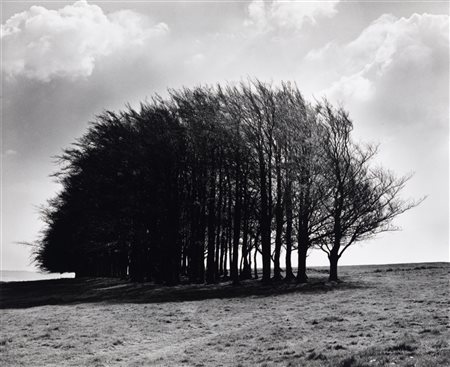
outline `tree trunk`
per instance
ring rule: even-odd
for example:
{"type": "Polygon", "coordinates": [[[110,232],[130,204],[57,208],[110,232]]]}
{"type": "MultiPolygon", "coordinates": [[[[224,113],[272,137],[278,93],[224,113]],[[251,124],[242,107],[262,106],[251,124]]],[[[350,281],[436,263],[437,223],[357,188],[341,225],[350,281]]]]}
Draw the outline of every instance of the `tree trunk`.
{"type": "Polygon", "coordinates": [[[199,272],[198,283],[204,283],[205,279],[205,251],[206,229],[206,201],[203,196],[202,204],[202,208],[200,218],[200,223],[199,242],[198,240],[199,246],[199,256],[198,260],[199,272]]]}
{"type": "Polygon", "coordinates": [[[140,282],[144,280],[143,278],[142,265],[140,260],[141,256],[136,248],[136,246],[133,246],[131,250],[130,259],[129,272],[131,281],[138,282],[140,282]]]}
{"type": "Polygon", "coordinates": [[[338,269],[337,269],[339,257],[339,251],[341,243],[342,236],[341,217],[342,210],[343,204],[342,198],[336,198],[334,202],[337,202],[336,208],[336,212],[334,214],[334,229],[333,227],[334,237],[333,246],[329,255],[330,266],[330,270],[329,281],[338,281],[338,269]]]}
{"type": "Polygon", "coordinates": [[[251,256],[249,246],[248,220],[247,217],[244,221],[243,236],[242,249],[243,267],[242,271],[240,275],[241,279],[250,279],[251,277],[251,256]]]}
{"type": "Polygon", "coordinates": [[[270,224],[270,217],[268,205],[268,197],[266,175],[264,160],[262,153],[261,152],[259,158],[260,162],[260,193],[261,207],[260,220],[261,238],[262,254],[263,270],[262,281],[266,283],[270,282],[271,272],[271,244],[270,231],[271,233],[270,224]]]}
{"type": "Polygon", "coordinates": [[[219,272],[220,276],[225,276],[227,275],[226,264],[227,253],[226,242],[226,229],[224,228],[222,229],[221,242],[220,265],[219,272]]]}
{"type": "Polygon", "coordinates": [[[167,215],[166,222],[163,228],[165,241],[162,241],[163,245],[165,244],[165,249],[162,250],[164,254],[164,260],[162,264],[162,269],[164,281],[169,285],[175,285],[179,283],[180,279],[180,271],[181,247],[179,237],[179,232],[180,225],[179,221],[180,215],[180,210],[176,188],[171,189],[170,197],[168,201],[170,208],[167,215]]]}
{"type": "Polygon", "coordinates": [[[215,186],[216,176],[215,169],[213,166],[210,181],[210,191],[208,201],[208,247],[207,260],[206,283],[214,283],[215,281],[215,223],[215,219],[216,215],[215,210],[215,199],[216,191],[215,186]]]}
{"type": "Polygon", "coordinates": [[[220,255],[221,249],[220,244],[221,226],[220,222],[217,223],[216,232],[216,237],[215,244],[216,242],[215,257],[215,267],[214,269],[215,273],[214,277],[216,282],[217,282],[220,276],[220,271],[221,273],[220,266],[220,255]]]}
{"type": "MultiPolygon", "coordinates": [[[[222,170],[223,169],[219,168],[219,191],[217,209],[216,237],[215,242],[216,242],[215,259],[215,280],[217,281],[221,275],[222,269],[220,261],[223,259],[222,255],[218,256],[221,251],[220,241],[221,237],[221,233],[223,232],[222,219],[222,212],[223,190],[223,175],[222,170]]],[[[220,160],[220,164],[222,164],[222,157],[220,160]]]]}
{"type": "Polygon", "coordinates": [[[307,252],[309,247],[309,243],[308,226],[306,215],[299,215],[298,236],[298,266],[297,281],[301,283],[306,283],[308,279],[306,272],[306,264],[307,252]]]}
{"type": "Polygon", "coordinates": [[[188,246],[189,237],[186,236],[183,240],[182,249],[182,255],[181,274],[184,276],[188,275],[187,274],[187,266],[188,254],[189,244],[188,246]]]}
{"type": "Polygon", "coordinates": [[[329,281],[333,281],[337,282],[339,281],[338,276],[338,262],[339,258],[337,254],[333,253],[332,253],[327,257],[329,258],[330,266],[329,281]]]}
{"type": "Polygon", "coordinates": [[[280,264],[280,260],[282,241],[283,223],[284,219],[283,217],[282,196],[281,163],[281,158],[277,153],[276,164],[277,190],[276,207],[275,211],[276,231],[275,245],[274,264],[274,280],[281,280],[282,278],[280,264]]]}
{"type": "Polygon", "coordinates": [[[257,248],[258,244],[257,243],[257,239],[255,239],[255,243],[254,256],[254,278],[257,279],[258,279],[257,262],[257,255],[258,251],[257,248]]]}
{"type": "Polygon", "coordinates": [[[309,280],[308,279],[306,272],[306,266],[307,250],[307,246],[299,244],[298,253],[298,266],[297,281],[300,283],[305,283],[309,280]]]}
{"type": "Polygon", "coordinates": [[[202,242],[204,239],[204,235],[202,235],[202,230],[204,230],[202,219],[202,208],[199,200],[197,200],[192,204],[191,225],[191,239],[189,255],[188,262],[188,272],[190,281],[194,283],[198,283],[203,282],[202,277],[203,255],[203,248],[204,244],[202,242]]]}
{"type": "Polygon", "coordinates": [[[292,188],[292,183],[288,182],[286,187],[285,194],[286,219],[286,231],[285,235],[286,243],[286,269],[285,280],[289,281],[295,278],[292,269],[291,261],[292,249],[292,234],[293,224],[292,201],[292,196],[291,192],[292,188]]]}
{"type": "Polygon", "coordinates": [[[242,271],[240,275],[241,279],[251,279],[251,256],[249,246],[249,194],[247,184],[248,186],[248,175],[244,175],[243,181],[243,222],[242,245],[242,249],[243,267],[242,271]]]}
{"type": "MultiPolygon", "coordinates": [[[[238,264],[239,246],[240,235],[241,223],[241,197],[240,180],[238,177],[236,181],[235,196],[234,218],[233,231],[233,248],[232,255],[231,272],[231,276],[232,280],[235,285],[239,283],[239,268],[238,264]]],[[[239,177],[239,171],[237,175],[239,177]]]]}

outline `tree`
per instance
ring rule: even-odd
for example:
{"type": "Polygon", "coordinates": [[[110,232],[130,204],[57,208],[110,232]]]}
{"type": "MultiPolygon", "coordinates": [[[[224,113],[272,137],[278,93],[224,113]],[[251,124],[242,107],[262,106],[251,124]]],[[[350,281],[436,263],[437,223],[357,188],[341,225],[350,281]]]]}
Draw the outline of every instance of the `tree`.
{"type": "Polygon", "coordinates": [[[307,281],[306,268],[306,260],[308,251],[323,235],[323,230],[327,217],[321,208],[319,187],[321,183],[320,177],[321,163],[319,158],[321,129],[316,118],[317,113],[305,100],[296,86],[284,82],[278,94],[277,133],[277,141],[282,142],[284,159],[283,169],[285,178],[286,222],[286,276],[288,280],[294,278],[290,264],[292,247],[293,227],[296,223],[298,265],[297,280],[302,283],[307,281]]]}
{"type": "Polygon", "coordinates": [[[392,173],[382,168],[370,168],[370,161],[376,155],[377,149],[372,146],[361,146],[352,141],[351,137],[352,125],[347,113],[342,109],[335,109],[325,100],[318,107],[323,128],[321,161],[323,165],[322,175],[324,184],[322,188],[322,202],[324,209],[329,215],[329,227],[319,246],[328,256],[330,263],[330,281],[338,281],[338,261],[345,251],[354,243],[371,237],[382,232],[396,230],[392,223],[393,218],[418,205],[421,201],[403,200],[398,196],[411,176],[397,177],[392,173]]]}
{"type": "Polygon", "coordinates": [[[251,155],[251,159],[257,167],[257,185],[259,193],[259,198],[258,217],[261,240],[263,271],[263,282],[269,282],[271,275],[271,234],[272,212],[272,169],[273,147],[273,135],[275,123],[275,104],[273,92],[269,86],[257,81],[247,84],[241,83],[239,88],[235,87],[228,87],[225,91],[227,103],[239,116],[242,126],[243,135],[251,155]]]}
{"type": "Polygon", "coordinates": [[[377,149],[356,145],[351,138],[352,123],[343,109],[335,109],[325,101],[315,109],[305,101],[297,86],[287,83],[276,87],[256,80],[234,86],[200,87],[170,91],[167,99],[157,96],[137,110],[129,108],[118,113],[107,111],[96,118],[87,131],[72,147],[65,149],[59,161],[62,167],[56,175],[63,188],[42,212],[46,225],[37,244],[35,258],[41,268],[50,271],[75,271],[78,276],[111,276],[128,277],[134,281],[151,281],[171,285],[188,278],[190,282],[211,283],[231,278],[234,284],[252,276],[252,262],[256,279],[257,256],[262,255],[263,282],[271,281],[272,261],[275,279],[282,279],[280,260],[284,245],[286,249],[286,280],[294,279],[291,260],[293,251],[297,250],[298,260],[297,281],[307,282],[306,263],[308,250],[316,245],[329,255],[331,272],[330,279],[337,280],[337,261],[352,243],[394,228],[391,223],[395,217],[419,203],[399,200],[398,195],[409,177],[397,178],[387,170],[371,168],[370,161],[377,149]]]}

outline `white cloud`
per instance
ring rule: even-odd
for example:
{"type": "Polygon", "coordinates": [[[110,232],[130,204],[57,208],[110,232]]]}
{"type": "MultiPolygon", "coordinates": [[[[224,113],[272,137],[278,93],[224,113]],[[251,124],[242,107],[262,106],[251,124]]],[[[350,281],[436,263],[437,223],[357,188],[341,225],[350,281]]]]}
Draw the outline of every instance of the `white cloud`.
{"type": "Polygon", "coordinates": [[[283,29],[300,30],[305,23],[316,24],[318,18],[325,17],[330,18],[337,14],[336,6],[340,0],[330,1],[313,1],[301,2],[293,0],[274,0],[270,2],[266,2],[262,0],[254,0],[249,5],[247,9],[248,17],[245,21],[245,25],[256,28],[259,31],[264,31],[278,29],[283,29]]]}
{"type": "MultiPolygon", "coordinates": [[[[430,99],[437,88],[443,88],[442,76],[448,73],[448,68],[449,34],[448,36],[449,18],[445,15],[415,14],[408,18],[398,18],[392,15],[385,14],[368,26],[357,38],[345,45],[338,45],[334,43],[329,43],[321,49],[310,51],[304,60],[315,68],[319,65],[330,75],[331,85],[322,92],[333,99],[338,99],[344,101],[357,100],[368,101],[372,99],[387,99],[382,96],[388,96],[409,107],[410,111],[414,106],[413,101],[429,101],[435,109],[437,102],[444,102],[430,99]]],[[[446,92],[438,95],[445,96],[446,92]]],[[[427,109],[422,107],[422,111],[427,109]]]]}
{"type": "Polygon", "coordinates": [[[254,0],[249,4],[247,9],[248,13],[248,18],[244,21],[245,25],[252,26],[256,27],[257,29],[262,30],[267,26],[267,13],[266,6],[263,0],[254,0]]]}
{"type": "Polygon", "coordinates": [[[152,25],[148,19],[141,15],[129,10],[122,10],[106,15],[99,6],[88,4],[85,0],[80,0],[72,5],[68,5],[58,10],[50,10],[40,6],[32,6],[29,10],[16,14],[7,20],[1,27],[1,34],[3,46],[3,57],[2,70],[9,76],[23,76],[44,81],[48,81],[54,77],[65,77],[74,79],[91,75],[97,62],[100,58],[116,52],[143,45],[148,40],[168,32],[168,26],[163,23],[152,25]]]}
{"type": "Polygon", "coordinates": [[[342,99],[347,100],[350,98],[361,101],[369,101],[373,96],[375,92],[375,88],[372,82],[368,78],[364,76],[364,69],[363,71],[349,76],[342,76],[338,81],[333,83],[330,88],[326,89],[324,92],[325,95],[338,96],[342,99]]]}

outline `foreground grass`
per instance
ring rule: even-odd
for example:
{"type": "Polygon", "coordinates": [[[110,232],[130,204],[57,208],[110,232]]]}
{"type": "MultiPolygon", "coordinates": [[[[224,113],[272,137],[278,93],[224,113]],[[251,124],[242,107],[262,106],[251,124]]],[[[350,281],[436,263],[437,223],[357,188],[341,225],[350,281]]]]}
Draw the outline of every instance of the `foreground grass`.
{"type": "Polygon", "coordinates": [[[328,284],[323,270],[310,270],[311,284],[306,286],[292,285],[262,286],[258,281],[248,281],[238,288],[225,284],[217,286],[186,286],[159,288],[149,284],[131,284],[120,281],[103,279],[79,280],[70,279],[1,284],[1,309],[0,366],[289,366],[450,366],[449,281],[450,264],[412,264],[410,265],[345,267],[341,269],[343,284],[328,284]]]}

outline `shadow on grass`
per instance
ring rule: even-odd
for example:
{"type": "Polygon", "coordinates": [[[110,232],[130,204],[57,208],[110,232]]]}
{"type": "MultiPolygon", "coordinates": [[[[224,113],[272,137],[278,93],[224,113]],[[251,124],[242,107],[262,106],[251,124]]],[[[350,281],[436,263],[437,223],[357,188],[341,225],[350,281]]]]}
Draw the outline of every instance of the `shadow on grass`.
{"type": "Polygon", "coordinates": [[[260,297],[274,296],[293,292],[304,293],[321,293],[345,289],[367,288],[369,284],[358,282],[328,283],[325,278],[318,278],[312,277],[308,284],[303,284],[280,282],[276,282],[266,285],[257,280],[242,281],[237,287],[228,282],[210,285],[181,285],[169,287],[147,283],[133,283],[117,279],[106,278],[62,279],[22,282],[0,283],[0,308],[23,308],[47,305],[60,305],[82,303],[156,303],[193,301],[217,298],[219,299],[249,297],[253,296],[260,297]]]}

